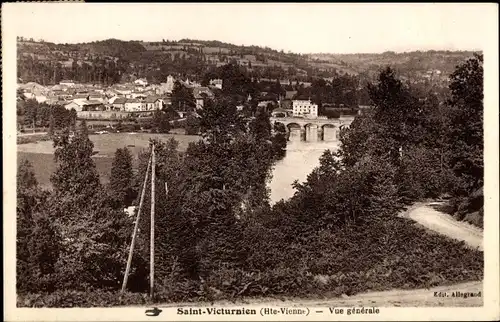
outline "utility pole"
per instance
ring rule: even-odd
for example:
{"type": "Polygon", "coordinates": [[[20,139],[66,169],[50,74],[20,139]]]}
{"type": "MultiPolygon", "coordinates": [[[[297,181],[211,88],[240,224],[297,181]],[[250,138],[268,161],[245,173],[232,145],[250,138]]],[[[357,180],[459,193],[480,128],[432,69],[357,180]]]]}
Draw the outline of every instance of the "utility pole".
{"type": "Polygon", "coordinates": [[[125,292],[126,288],[132,260],[134,247],[138,229],[139,225],[139,221],[140,217],[145,196],[146,187],[149,173],[152,161],[152,156],[150,156],[145,177],[142,191],[140,199],[139,207],[136,220],[130,248],[126,269],[122,286],[121,293],[125,292]]]}
{"type": "Polygon", "coordinates": [[[151,216],[150,247],[150,297],[153,298],[154,292],[154,236],[155,229],[154,231],[155,199],[155,146],[153,142],[152,147],[152,152],[151,156],[152,162],[151,187],[151,216]]]}

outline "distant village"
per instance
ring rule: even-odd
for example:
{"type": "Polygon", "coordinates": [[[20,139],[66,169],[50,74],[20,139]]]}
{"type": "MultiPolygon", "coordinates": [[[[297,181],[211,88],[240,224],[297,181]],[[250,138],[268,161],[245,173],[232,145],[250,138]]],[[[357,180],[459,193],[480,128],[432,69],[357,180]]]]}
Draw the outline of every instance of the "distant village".
{"type": "MultiPolygon", "coordinates": [[[[214,91],[223,89],[223,83],[221,79],[212,79],[207,87],[193,81],[177,79],[170,75],[164,83],[156,84],[150,84],[145,78],[139,78],[132,82],[107,86],[100,84],[83,84],[70,80],[62,80],[57,85],[45,86],[32,82],[18,84],[18,92],[26,99],[35,99],[38,103],[50,106],[61,106],[69,110],[75,110],[79,119],[106,119],[110,118],[115,119],[125,118],[131,114],[149,116],[154,110],[161,110],[172,105],[172,93],[174,89],[174,85],[177,80],[185,87],[192,91],[196,104],[196,109],[202,109],[206,99],[214,98],[214,91]]],[[[277,100],[263,98],[258,102],[258,107],[268,107],[271,103],[274,117],[284,117],[291,116],[295,117],[322,118],[318,113],[318,105],[313,103],[308,99],[297,98],[297,91],[286,91],[284,95],[277,100]]],[[[187,111],[175,108],[180,118],[184,117],[187,111]]],[[[311,84],[302,83],[303,87],[311,84]]],[[[271,81],[265,79],[261,81],[271,81]]],[[[243,106],[238,106],[239,110],[243,106]]]]}
{"type": "MultiPolygon", "coordinates": [[[[171,104],[171,96],[174,86],[175,80],[173,76],[168,76],[166,83],[156,84],[148,84],[147,79],[138,79],[131,83],[121,84],[117,84],[107,87],[100,84],[81,84],[71,80],[62,80],[59,84],[46,87],[36,83],[31,82],[24,84],[18,84],[18,88],[22,93],[25,99],[34,99],[39,103],[44,103],[50,106],[63,106],[69,110],[73,109],[78,112],[101,111],[132,112],[145,112],[159,110],[171,104]]],[[[196,100],[196,104],[198,108],[202,108],[204,102],[202,93],[205,93],[208,97],[212,97],[213,93],[211,89],[215,88],[222,89],[222,80],[211,80],[209,87],[204,87],[195,82],[179,80],[184,86],[191,89],[196,100]]]]}

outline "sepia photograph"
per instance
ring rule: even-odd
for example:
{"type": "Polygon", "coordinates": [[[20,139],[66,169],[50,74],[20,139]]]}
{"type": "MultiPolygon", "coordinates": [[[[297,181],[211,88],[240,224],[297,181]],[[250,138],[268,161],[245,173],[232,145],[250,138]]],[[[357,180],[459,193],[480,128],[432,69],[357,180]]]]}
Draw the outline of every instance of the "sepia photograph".
{"type": "Polygon", "coordinates": [[[4,229],[4,297],[9,299],[6,320],[53,320],[62,316],[49,309],[100,309],[101,315],[72,314],[67,320],[105,319],[108,308],[116,309],[111,321],[154,318],[158,320],[243,319],[304,320],[381,319],[500,319],[498,255],[498,8],[497,4],[417,4],[198,3],[168,4],[11,3],[2,5],[4,229]]]}

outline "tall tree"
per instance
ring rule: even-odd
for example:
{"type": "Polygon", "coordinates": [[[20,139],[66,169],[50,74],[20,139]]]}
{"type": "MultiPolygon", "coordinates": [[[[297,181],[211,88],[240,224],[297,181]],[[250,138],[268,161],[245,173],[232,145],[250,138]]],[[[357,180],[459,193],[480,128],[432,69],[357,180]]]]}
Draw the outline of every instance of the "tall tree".
{"type": "Polygon", "coordinates": [[[94,160],[92,158],[94,145],[88,136],[88,130],[85,122],[82,122],[80,129],[76,135],[70,138],[68,130],[65,130],[62,135],[54,139],[55,154],[54,154],[57,165],[57,169],[51,177],[51,181],[56,195],[62,201],[69,201],[68,206],[86,208],[88,201],[92,199],[99,190],[100,186],[99,177],[94,160]]]}
{"type": "Polygon", "coordinates": [[[110,193],[121,205],[127,207],[131,205],[136,196],[136,194],[133,188],[133,179],[132,156],[129,150],[125,147],[116,150],[111,170],[110,183],[109,185],[110,193]]]}
{"type": "Polygon", "coordinates": [[[49,125],[48,133],[49,137],[52,137],[54,134],[55,128],[55,124],[54,117],[51,116],[50,118],[49,125]]]}
{"type": "Polygon", "coordinates": [[[237,134],[245,129],[245,125],[241,117],[237,112],[235,103],[229,98],[222,98],[215,100],[208,100],[204,109],[200,111],[200,129],[203,137],[211,143],[215,145],[221,145],[229,143],[237,134]]]}
{"type": "Polygon", "coordinates": [[[176,80],[174,86],[172,93],[172,106],[175,110],[180,111],[193,111],[196,107],[196,102],[192,90],[183,85],[180,81],[176,80]]]}
{"type": "Polygon", "coordinates": [[[262,141],[266,141],[270,140],[271,136],[271,124],[269,119],[269,115],[264,108],[260,108],[257,112],[255,118],[251,121],[250,126],[250,131],[253,136],[255,140],[262,141]]]}
{"type": "Polygon", "coordinates": [[[286,128],[284,124],[279,122],[275,122],[273,128],[272,145],[274,158],[278,160],[283,159],[286,153],[287,139],[286,128]]]}
{"type": "Polygon", "coordinates": [[[200,130],[200,122],[199,117],[192,113],[189,113],[187,117],[185,122],[185,126],[186,134],[189,135],[198,135],[200,130]]]}
{"type": "Polygon", "coordinates": [[[377,155],[388,155],[393,163],[399,159],[400,153],[405,151],[410,146],[419,143],[424,133],[421,123],[423,119],[423,111],[418,101],[402,83],[397,78],[394,71],[388,67],[380,73],[377,84],[368,86],[371,99],[374,104],[373,120],[378,124],[374,129],[377,133],[378,144],[374,146],[380,148],[377,155]]]}
{"type": "Polygon", "coordinates": [[[55,280],[52,275],[55,271],[56,264],[59,254],[59,240],[52,222],[50,221],[46,211],[47,197],[47,193],[40,190],[34,174],[32,165],[27,160],[23,160],[18,167],[17,178],[17,233],[16,237],[17,251],[16,255],[17,263],[17,288],[19,292],[29,292],[52,291],[54,287],[55,280]]]}
{"type": "Polygon", "coordinates": [[[153,129],[158,133],[168,133],[170,130],[170,126],[169,119],[165,112],[160,110],[155,110],[153,114],[152,125],[153,123],[153,129]]]}
{"type": "Polygon", "coordinates": [[[33,127],[34,128],[38,119],[38,112],[39,106],[38,102],[34,99],[27,99],[25,105],[24,104],[25,125],[29,125],[33,127]]]}
{"type": "Polygon", "coordinates": [[[461,196],[470,194],[483,185],[483,173],[484,169],[483,160],[483,55],[476,55],[457,67],[455,71],[450,77],[451,98],[449,102],[450,110],[450,122],[449,145],[452,152],[451,154],[450,165],[456,175],[460,180],[460,185],[456,187],[454,194],[461,196]]]}

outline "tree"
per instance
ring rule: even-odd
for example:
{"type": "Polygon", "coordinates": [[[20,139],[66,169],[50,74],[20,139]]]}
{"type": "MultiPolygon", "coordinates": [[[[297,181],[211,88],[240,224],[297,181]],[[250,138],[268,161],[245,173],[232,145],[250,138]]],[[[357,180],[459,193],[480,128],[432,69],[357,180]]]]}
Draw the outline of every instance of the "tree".
{"type": "Polygon", "coordinates": [[[376,129],[372,116],[368,113],[358,116],[357,116],[351,124],[349,128],[340,130],[340,139],[341,143],[339,151],[342,158],[342,162],[344,166],[351,167],[370,154],[369,150],[373,147],[377,151],[383,147],[374,147],[374,145],[379,143],[378,139],[374,138],[376,129]]]}
{"type": "Polygon", "coordinates": [[[40,190],[34,174],[32,165],[29,161],[23,160],[18,167],[17,178],[17,226],[16,245],[17,252],[16,256],[17,262],[17,289],[21,292],[32,292],[49,291],[53,290],[55,280],[51,276],[55,271],[55,267],[59,254],[59,239],[55,232],[54,227],[48,218],[44,206],[47,202],[47,193],[40,190]]]}
{"type": "Polygon", "coordinates": [[[17,219],[16,249],[17,271],[17,289],[22,291],[30,288],[30,281],[32,276],[30,268],[30,260],[29,244],[31,237],[34,224],[33,214],[36,210],[38,201],[36,190],[38,184],[31,163],[24,159],[18,166],[17,175],[17,205],[16,209],[17,219]]]}
{"type": "Polygon", "coordinates": [[[285,91],[282,86],[279,80],[280,79],[276,79],[275,83],[272,84],[270,90],[271,92],[275,94],[278,98],[284,95],[285,93],[285,91]]]}
{"type": "Polygon", "coordinates": [[[50,121],[49,125],[48,134],[49,137],[53,137],[54,134],[55,122],[53,117],[50,117],[50,121]]]}
{"type": "Polygon", "coordinates": [[[373,151],[378,155],[388,155],[393,163],[398,161],[401,151],[404,153],[410,146],[421,143],[421,140],[425,132],[422,125],[424,119],[423,110],[420,103],[401,82],[396,77],[394,70],[388,67],[381,72],[376,85],[370,84],[368,87],[371,99],[374,104],[373,121],[378,125],[373,129],[377,134],[375,135],[378,144],[372,146],[378,149],[373,151]]]}
{"type": "Polygon", "coordinates": [[[275,159],[279,160],[284,158],[286,153],[287,139],[286,128],[284,124],[279,122],[275,122],[273,128],[274,133],[271,139],[272,143],[273,155],[275,159]]]}
{"type": "Polygon", "coordinates": [[[234,96],[234,98],[241,101],[245,99],[249,94],[253,94],[252,91],[252,84],[251,80],[248,76],[247,73],[243,72],[237,64],[232,63],[220,66],[219,75],[223,82],[223,92],[227,95],[234,96]]]}
{"type": "Polygon", "coordinates": [[[32,164],[28,160],[24,160],[19,163],[17,174],[17,191],[27,190],[36,188],[38,185],[38,183],[34,173],[32,164]]]}
{"type": "MultiPolygon", "coordinates": [[[[68,202],[67,205],[71,208],[80,207],[84,209],[88,206],[88,202],[93,198],[100,188],[99,176],[97,172],[95,163],[92,158],[94,145],[88,136],[88,130],[85,122],[82,122],[79,131],[74,137],[70,138],[67,130],[64,131],[62,135],[54,139],[55,154],[54,154],[57,165],[57,169],[51,177],[51,181],[53,186],[55,195],[59,197],[61,201],[68,202]]],[[[68,209],[64,209],[65,215],[72,213],[68,209]]]]}
{"type": "Polygon", "coordinates": [[[239,132],[244,131],[245,125],[241,117],[237,112],[236,105],[230,98],[223,98],[215,100],[208,100],[206,105],[203,110],[200,111],[200,130],[203,137],[211,143],[221,145],[229,143],[235,136],[239,132]]]}
{"type": "Polygon", "coordinates": [[[73,131],[75,130],[76,126],[77,117],[77,113],[75,109],[73,108],[69,111],[70,113],[70,130],[73,131]]]}
{"type": "Polygon", "coordinates": [[[200,130],[200,121],[198,117],[194,114],[193,113],[189,113],[186,119],[185,128],[187,136],[188,135],[198,135],[200,130]]]}
{"type": "MultiPolygon", "coordinates": [[[[101,186],[95,164],[92,158],[93,150],[93,144],[88,137],[88,132],[84,121],[74,137],[69,137],[68,129],[64,130],[62,135],[54,139],[55,157],[57,164],[57,169],[51,178],[53,189],[53,193],[47,203],[47,213],[51,214],[53,222],[61,238],[60,257],[56,267],[56,272],[60,287],[83,290],[89,287],[112,288],[118,288],[122,277],[122,271],[126,258],[127,242],[131,235],[132,224],[124,214],[122,207],[116,207],[116,202],[109,198],[107,193],[101,186]]],[[[118,187],[118,178],[123,179],[118,173],[116,162],[113,183],[118,187]]]]}
{"type": "Polygon", "coordinates": [[[125,146],[123,149],[117,148],[111,169],[110,184],[109,183],[110,194],[119,202],[121,206],[126,207],[130,206],[136,197],[136,193],[133,188],[133,180],[132,157],[129,150],[125,146]]]}
{"type": "Polygon", "coordinates": [[[448,103],[450,110],[450,131],[448,136],[449,140],[448,143],[451,150],[450,166],[460,181],[460,185],[456,187],[454,194],[458,196],[468,195],[479,188],[483,185],[483,82],[483,55],[476,55],[457,67],[455,71],[450,77],[451,98],[448,103]]]}
{"type": "Polygon", "coordinates": [[[118,132],[122,132],[124,129],[123,122],[120,120],[119,120],[116,125],[115,127],[118,132]]]}
{"type": "Polygon", "coordinates": [[[38,213],[34,215],[34,224],[28,245],[30,256],[30,268],[32,276],[39,283],[33,291],[39,292],[41,291],[50,292],[55,290],[57,277],[55,276],[57,263],[59,259],[61,249],[60,240],[54,224],[47,213],[38,213]]]}
{"type": "Polygon", "coordinates": [[[153,114],[152,125],[154,126],[152,126],[155,131],[159,133],[168,133],[170,130],[170,126],[169,119],[165,112],[164,112],[160,110],[155,110],[153,114]]]}
{"type": "Polygon", "coordinates": [[[262,108],[256,113],[256,117],[251,121],[250,126],[250,132],[253,136],[255,140],[262,141],[269,141],[271,137],[271,124],[269,118],[269,114],[262,108]]]}
{"type": "Polygon", "coordinates": [[[172,93],[172,104],[173,108],[177,111],[194,111],[196,107],[196,101],[193,94],[192,90],[188,88],[182,84],[178,80],[174,83],[174,87],[172,93]]]}
{"type": "Polygon", "coordinates": [[[34,128],[38,119],[38,110],[39,106],[38,102],[34,99],[27,99],[24,107],[25,123],[27,125],[28,125],[32,126],[34,130],[34,128]]]}
{"type": "Polygon", "coordinates": [[[163,110],[165,113],[169,121],[170,120],[175,120],[179,118],[179,115],[172,106],[173,105],[167,105],[163,110]]]}

